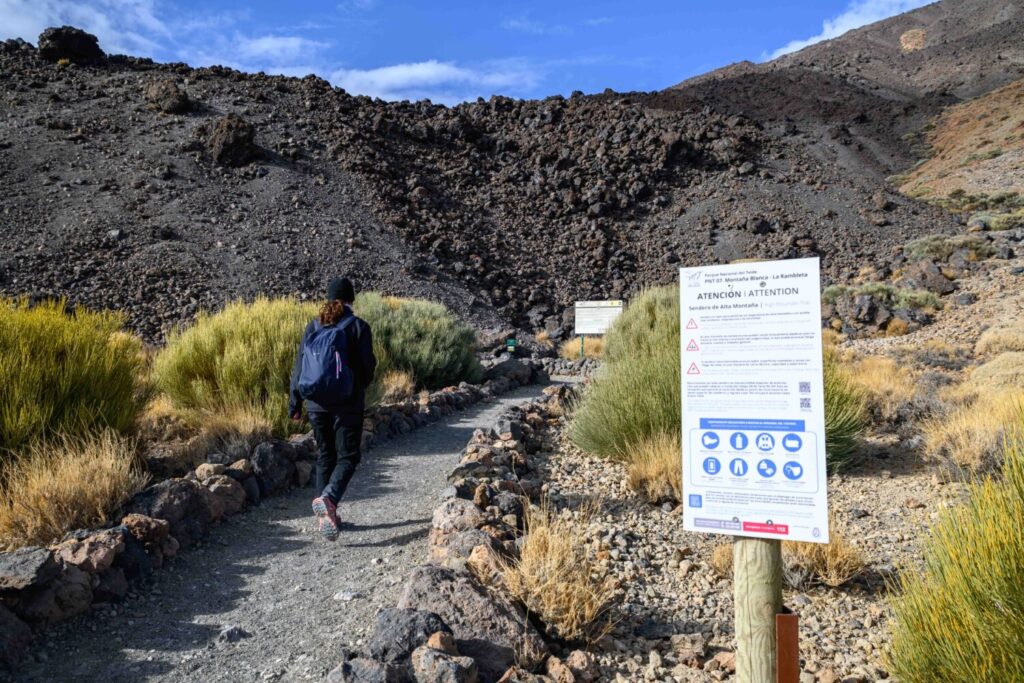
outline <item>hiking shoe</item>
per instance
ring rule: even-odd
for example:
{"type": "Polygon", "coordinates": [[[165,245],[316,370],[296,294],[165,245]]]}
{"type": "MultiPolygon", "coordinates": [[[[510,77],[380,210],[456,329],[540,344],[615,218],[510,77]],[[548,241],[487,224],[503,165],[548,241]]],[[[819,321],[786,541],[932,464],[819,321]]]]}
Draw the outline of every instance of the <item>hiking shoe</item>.
{"type": "Polygon", "coordinates": [[[312,509],[318,520],[318,529],[322,537],[329,541],[336,541],[339,535],[336,505],[329,499],[325,497],[318,497],[312,501],[312,509]]]}

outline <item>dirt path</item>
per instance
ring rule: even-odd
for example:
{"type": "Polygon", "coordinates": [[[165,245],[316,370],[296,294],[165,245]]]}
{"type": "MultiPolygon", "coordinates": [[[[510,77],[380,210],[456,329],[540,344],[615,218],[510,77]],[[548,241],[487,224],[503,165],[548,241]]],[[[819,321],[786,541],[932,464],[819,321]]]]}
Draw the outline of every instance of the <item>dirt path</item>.
{"type": "Polygon", "coordinates": [[[423,561],[432,510],[461,451],[476,427],[489,427],[506,407],[540,396],[542,387],[527,387],[387,443],[367,453],[340,511],[345,524],[338,544],[329,545],[315,536],[310,509],[311,487],[274,498],[215,527],[206,543],[183,554],[169,567],[155,573],[152,584],[113,610],[101,610],[38,635],[35,653],[15,677],[19,681],[100,681],[104,683],[150,681],[318,681],[340,660],[342,649],[358,645],[372,628],[378,608],[394,605],[408,568],[423,561]],[[250,635],[229,639],[220,634],[234,626],[250,635]]]}

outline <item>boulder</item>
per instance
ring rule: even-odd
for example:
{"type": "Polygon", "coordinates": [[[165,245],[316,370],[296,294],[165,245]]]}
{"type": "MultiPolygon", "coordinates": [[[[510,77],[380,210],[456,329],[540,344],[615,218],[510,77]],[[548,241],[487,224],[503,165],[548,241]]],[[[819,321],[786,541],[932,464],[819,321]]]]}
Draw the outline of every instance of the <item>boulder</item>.
{"type": "Polygon", "coordinates": [[[561,660],[558,657],[552,656],[547,659],[545,666],[545,674],[555,683],[576,683],[576,678],[571,669],[561,660]]]}
{"type": "Polygon", "coordinates": [[[313,463],[307,460],[297,460],[295,463],[295,485],[300,488],[307,486],[311,480],[313,468],[313,463]]]}
{"type": "Polygon", "coordinates": [[[13,608],[16,613],[28,622],[38,624],[54,624],[77,616],[87,611],[92,601],[92,582],[89,574],[73,566],[66,566],[59,576],[43,587],[25,592],[15,598],[13,608]]]}
{"type": "Polygon", "coordinates": [[[443,564],[448,564],[454,561],[467,560],[475,548],[481,545],[495,547],[495,541],[493,537],[484,531],[476,529],[450,533],[444,533],[436,529],[432,529],[429,535],[430,557],[431,561],[443,564]]]}
{"type": "Polygon", "coordinates": [[[325,683],[401,683],[404,677],[403,673],[386,664],[365,657],[358,657],[344,662],[328,673],[325,683]]]}
{"type": "Polygon", "coordinates": [[[235,114],[231,113],[219,119],[214,123],[206,141],[206,148],[212,159],[217,165],[232,166],[242,166],[254,160],[260,156],[260,149],[254,144],[255,130],[253,125],[235,114]]]}
{"type": "Polygon", "coordinates": [[[60,571],[59,565],[55,560],[52,552],[48,549],[36,546],[27,546],[11,552],[0,553],[0,589],[19,590],[43,585],[55,577],[60,571]]]}
{"type": "Polygon", "coordinates": [[[202,482],[213,499],[213,505],[220,508],[225,515],[235,514],[245,507],[246,495],[244,488],[235,479],[223,474],[216,474],[202,482]]]}
{"type": "Polygon", "coordinates": [[[162,543],[168,536],[170,532],[170,525],[166,519],[157,519],[137,513],[126,515],[120,522],[127,529],[134,538],[146,545],[162,543]]]}
{"type": "Polygon", "coordinates": [[[937,264],[933,261],[926,259],[912,263],[905,268],[897,284],[901,286],[917,289],[924,289],[942,295],[952,293],[956,288],[955,283],[946,277],[937,264]]]}
{"type": "Polygon", "coordinates": [[[32,632],[29,626],[2,604],[0,604],[0,668],[11,670],[15,669],[28,647],[32,639],[32,632]]]}
{"type": "Polygon", "coordinates": [[[600,674],[600,670],[594,657],[590,653],[580,650],[573,650],[565,659],[565,664],[572,672],[577,683],[592,683],[599,680],[600,674]]]}
{"type": "Polygon", "coordinates": [[[40,35],[38,41],[38,55],[43,59],[50,61],[57,61],[65,58],[76,63],[90,63],[102,59],[105,55],[99,46],[97,37],[80,29],[68,26],[46,28],[40,35]]]}
{"type": "Polygon", "coordinates": [[[375,630],[368,643],[368,651],[371,657],[382,662],[401,667],[407,666],[412,652],[426,642],[432,634],[441,632],[451,634],[451,630],[437,614],[428,611],[413,609],[387,608],[378,613],[375,630]]]}
{"type": "Polygon", "coordinates": [[[518,665],[510,668],[497,680],[497,683],[551,683],[551,679],[545,675],[534,674],[518,665]]]}
{"type": "Polygon", "coordinates": [[[105,571],[112,566],[118,554],[126,547],[120,530],[106,530],[81,539],[68,538],[54,548],[54,555],[68,565],[72,565],[91,574],[97,574],[105,571]]]}
{"type": "Polygon", "coordinates": [[[197,479],[202,482],[215,475],[221,475],[225,473],[226,468],[223,464],[203,463],[198,466],[195,470],[195,474],[197,479]]]}
{"type": "Polygon", "coordinates": [[[458,656],[459,654],[454,637],[449,631],[437,631],[428,638],[425,644],[426,646],[449,654],[458,656]]]}
{"type": "Polygon", "coordinates": [[[94,602],[117,602],[123,599],[127,593],[128,589],[128,583],[124,572],[121,568],[113,567],[99,575],[98,580],[93,589],[93,598],[94,602]]]}
{"type": "Polygon", "coordinates": [[[501,378],[505,378],[513,380],[524,385],[530,383],[533,373],[532,368],[517,359],[511,358],[497,363],[486,370],[485,375],[485,379],[490,380],[501,378]]]}
{"type": "Polygon", "coordinates": [[[186,93],[178,87],[174,81],[167,79],[161,79],[152,82],[147,85],[144,91],[145,98],[154,108],[163,113],[172,114],[184,114],[191,108],[191,103],[186,93]]]}
{"type": "Polygon", "coordinates": [[[478,679],[477,663],[471,658],[454,655],[424,645],[416,649],[411,656],[413,673],[417,683],[476,683],[478,679]]]}
{"type": "Polygon", "coordinates": [[[510,667],[517,663],[528,668],[536,667],[544,661],[549,653],[544,640],[519,607],[502,594],[490,594],[470,574],[432,565],[424,565],[414,569],[399,598],[398,607],[433,611],[451,628],[460,652],[476,661],[483,681],[495,681],[510,667]]]}
{"type": "Polygon", "coordinates": [[[294,475],[295,449],[285,442],[275,440],[260,443],[254,448],[251,458],[253,471],[259,481],[261,497],[275,492],[283,490],[289,486],[294,475]]]}
{"type": "Polygon", "coordinates": [[[209,496],[205,488],[198,482],[186,479],[171,479],[159,483],[136,495],[128,505],[128,511],[167,521],[170,526],[170,532],[182,546],[187,547],[200,538],[205,535],[210,523],[215,519],[215,510],[211,508],[209,496]]]}
{"type": "Polygon", "coordinates": [[[306,434],[297,434],[289,437],[288,442],[295,450],[297,459],[302,460],[314,460],[317,455],[317,448],[315,440],[311,432],[306,434]]]}
{"type": "Polygon", "coordinates": [[[261,500],[261,496],[259,482],[255,476],[248,476],[240,482],[245,492],[247,503],[254,505],[258,505],[261,500]]]}
{"type": "Polygon", "coordinates": [[[442,503],[433,513],[432,524],[433,528],[445,534],[475,529],[482,525],[486,520],[484,513],[471,501],[460,498],[453,498],[442,503]]]}
{"type": "Polygon", "coordinates": [[[503,574],[500,554],[494,548],[492,543],[476,545],[466,559],[466,566],[482,584],[492,586],[501,583],[503,574]]]}
{"type": "Polygon", "coordinates": [[[115,559],[114,568],[121,569],[128,580],[132,580],[146,576],[156,567],[161,566],[163,557],[161,549],[163,543],[171,538],[166,535],[163,540],[150,542],[149,547],[133,535],[126,526],[122,526],[124,533],[122,539],[124,543],[124,549],[115,559]]]}

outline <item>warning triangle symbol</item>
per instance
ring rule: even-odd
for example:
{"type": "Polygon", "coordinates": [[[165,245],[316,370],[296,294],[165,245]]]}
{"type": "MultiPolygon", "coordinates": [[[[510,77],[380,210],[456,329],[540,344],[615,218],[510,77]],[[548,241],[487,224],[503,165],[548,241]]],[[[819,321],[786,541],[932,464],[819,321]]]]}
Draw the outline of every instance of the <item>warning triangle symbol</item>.
{"type": "Polygon", "coordinates": [[[700,370],[696,363],[691,363],[687,371],[687,375],[697,375],[701,374],[700,370]]]}
{"type": "Polygon", "coordinates": [[[699,347],[695,340],[691,339],[685,350],[692,352],[699,351],[699,347]]]}
{"type": "Polygon", "coordinates": [[[698,326],[695,320],[696,319],[690,318],[686,326],[686,329],[698,329],[698,326]]]}

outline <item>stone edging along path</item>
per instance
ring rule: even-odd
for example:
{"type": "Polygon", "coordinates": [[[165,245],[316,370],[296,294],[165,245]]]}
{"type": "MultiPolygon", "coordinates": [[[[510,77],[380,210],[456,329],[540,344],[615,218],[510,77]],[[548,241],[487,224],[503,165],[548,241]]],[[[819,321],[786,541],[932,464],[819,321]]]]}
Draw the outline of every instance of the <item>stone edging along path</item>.
{"type": "Polygon", "coordinates": [[[563,384],[546,387],[544,398],[507,409],[490,430],[476,429],[459,463],[448,477],[449,484],[432,516],[427,563],[414,568],[400,594],[397,606],[379,611],[375,630],[363,651],[345,653],[342,662],[329,673],[325,683],[353,683],[367,681],[434,683],[592,682],[599,676],[593,656],[576,649],[563,658],[555,657],[539,625],[501,587],[501,562],[516,556],[523,537],[527,499],[539,499],[544,484],[531,455],[555,449],[554,439],[565,406],[574,399],[574,389],[563,384]]]}
{"type": "MultiPolygon", "coordinates": [[[[310,435],[300,435],[287,440],[270,440],[255,445],[247,456],[227,465],[208,461],[183,477],[162,480],[136,495],[123,507],[120,525],[71,532],[59,543],[49,547],[34,546],[0,554],[0,668],[14,669],[31,642],[34,627],[49,626],[85,613],[94,604],[119,602],[129,591],[129,582],[145,577],[183,549],[203,538],[212,524],[291,487],[308,485],[316,450],[310,435]]],[[[539,363],[531,360],[510,360],[491,366],[482,385],[463,384],[414,399],[380,408],[368,414],[363,446],[369,447],[433,422],[486,399],[496,397],[520,386],[549,379],[539,363]]],[[[210,460],[220,460],[220,454],[210,454],[210,460]]]]}

